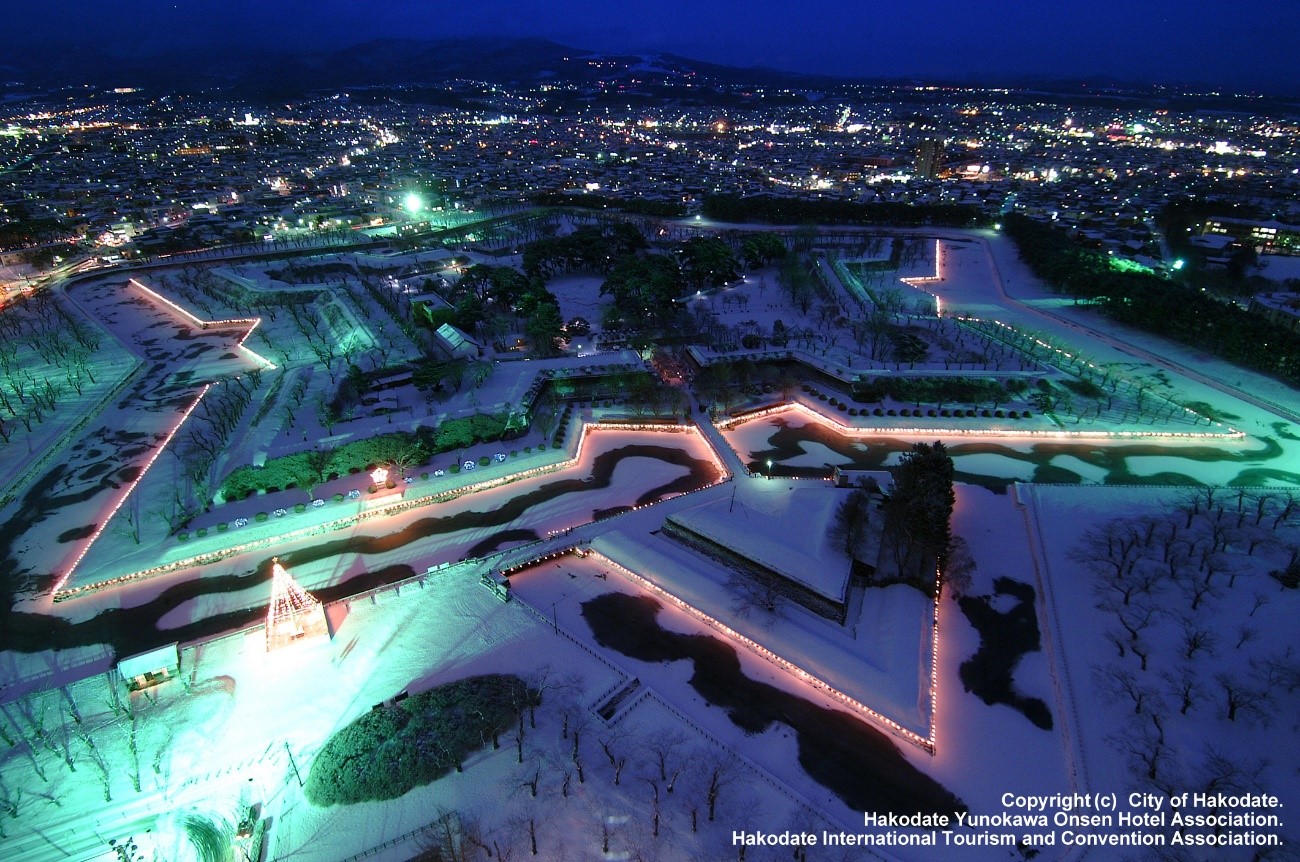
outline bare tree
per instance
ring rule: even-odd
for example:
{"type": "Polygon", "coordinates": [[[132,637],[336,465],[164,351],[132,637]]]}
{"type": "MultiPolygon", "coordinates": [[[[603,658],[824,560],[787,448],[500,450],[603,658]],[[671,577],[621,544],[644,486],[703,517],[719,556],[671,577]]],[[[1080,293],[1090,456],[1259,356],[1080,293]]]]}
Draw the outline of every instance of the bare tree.
{"type": "Polygon", "coordinates": [[[1227,721],[1236,721],[1239,714],[1251,721],[1265,722],[1273,714],[1272,694],[1266,689],[1258,687],[1250,680],[1228,673],[1220,673],[1215,676],[1215,680],[1221,692],[1227,721]]]}
{"type": "MultiPolygon", "coordinates": [[[[1190,604],[1190,609],[1195,612],[1208,599],[1220,597],[1221,591],[1207,577],[1206,579],[1184,578],[1178,582],[1179,588],[1190,604]]],[[[1208,564],[1209,570],[1213,570],[1215,564],[1208,564]]]]}
{"type": "MultiPolygon", "coordinates": [[[[12,788],[4,781],[3,775],[0,775],[0,814],[18,820],[24,790],[20,787],[12,788]]],[[[4,817],[0,816],[0,838],[8,838],[7,833],[4,828],[4,817]]]]}
{"type": "Polygon", "coordinates": [[[1123,731],[1111,734],[1106,739],[1120,751],[1125,753],[1130,768],[1149,782],[1157,782],[1167,760],[1172,756],[1167,744],[1163,725],[1158,715],[1154,713],[1131,723],[1129,727],[1123,731]]]}
{"type": "Polygon", "coordinates": [[[781,593],[779,581],[775,577],[743,574],[736,572],[729,577],[728,588],[733,597],[733,612],[738,616],[744,618],[758,617],[763,624],[769,626],[774,623],[779,609],[779,600],[781,593]]]}
{"type": "Polygon", "coordinates": [[[111,782],[112,772],[107,761],[96,745],[92,737],[83,729],[80,738],[87,751],[92,763],[96,768],[104,793],[104,802],[112,802],[111,782]]]}
{"type": "Polygon", "coordinates": [[[1186,715],[1195,704],[1204,698],[1203,688],[1199,678],[1189,665],[1184,665],[1176,671],[1167,670],[1160,673],[1164,684],[1163,689],[1173,702],[1178,704],[1180,714],[1186,715]]]}
{"type": "Polygon", "coordinates": [[[1129,605],[1135,596],[1149,592],[1161,578],[1155,567],[1141,565],[1144,542],[1142,532],[1132,524],[1118,519],[1085,531],[1079,545],[1071,552],[1071,557],[1097,574],[1099,579],[1094,588],[1099,600],[1104,601],[1110,596],[1117,596],[1124,605],[1129,605]]]}
{"type": "Polygon", "coordinates": [[[651,819],[652,817],[652,837],[657,839],[660,834],[660,830],[664,792],[661,779],[655,774],[639,776],[640,782],[646,786],[649,792],[651,819]]]}
{"type": "Polygon", "coordinates": [[[622,774],[631,757],[631,747],[626,734],[616,726],[600,736],[598,740],[599,745],[611,768],[614,786],[620,786],[622,774]]]}
{"type": "Polygon", "coordinates": [[[672,794],[678,779],[688,766],[688,758],[691,754],[686,737],[678,732],[664,731],[651,736],[647,744],[657,777],[667,794],[672,794]]]}
{"type": "MultiPolygon", "coordinates": [[[[1244,762],[1241,757],[1230,756],[1213,744],[1208,744],[1204,747],[1202,761],[1188,785],[1208,794],[1252,792],[1259,788],[1259,777],[1266,765],[1266,761],[1259,759],[1244,762]]],[[[1218,808],[1210,808],[1213,813],[1218,808]]]]}
{"type": "Polygon", "coordinates": [[[1296,659],[1294,647],[1288,645],[1283,651],[1264,657],[1253,658],[1250,662],[1250,675],[1261,690],[1269,693],[1280,691],[1293,692],[1300,687],[1300,661],[1296,659]]]}
{"type": "Polygon", "coordinates": [[[469,858],[464,851],[465,846],[476,847],[485,846],[480,839],[476,823],[463,820],[454,812],[439,807],[436,811],[434,819],[421,830],[416,840],[423,853],[412,862],[469,862],[469,858]]]}
{"type": "Polygon", "coordinates": [[[729,788],[741,778],[740,764],[732,754],[713,751],[703,759],[701,773],[705,791],[708,819],[711,823],[715,820],[719,809],[729,788]]]}
{"type": "Polygon", "coordinates": [[[1183,637],[1181,645],[1184,659],[1192,660],[1198,652],[1204,652],[1208,656],[1213,656],[1218,642],[1217,636],[1209,629],[1202,627],[1199,620],[1194,617],[1189,616],[1182,619],[1183,637]]]}
{"type": "Polygon", "coordinates": [[[1159,704],[1153,702],[1158,700],[1156,693],[1145,685],[1128,669],[1113,663],[1101,668],[1094,669],[1094,677],[1098,691],[1104,700],[1111,703],[1127,701],[1133,704],[1135,714],[1141,714],[1145,708],[1159,709],[1159,704]]]}

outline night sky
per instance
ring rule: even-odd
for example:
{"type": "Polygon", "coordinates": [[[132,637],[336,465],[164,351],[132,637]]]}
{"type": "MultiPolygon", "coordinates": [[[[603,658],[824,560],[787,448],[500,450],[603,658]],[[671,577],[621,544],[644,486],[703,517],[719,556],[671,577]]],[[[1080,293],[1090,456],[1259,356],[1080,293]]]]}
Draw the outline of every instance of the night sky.
{"type": "Polygon", "coordinates": [[[1134,81],[1194,81],[1288,92],[1300,91],[1300,75],[1292,58],[1300,39],[1300,0],[1003,0],[916,0],[872,3],[868,0],[735,1],[689,0],[468,0],[456,3],[425,0],[134,0],[130,4],[85,0],[56,0],[48,3],[8,3],[0,43],[11,48],[26,42],[92,44],[125,55],[221,42],[286,47],[338,47],[379,37],[443,38],[470,35],[541,36],[577,48],[610,51],[667,51],[707,61],[854,76],[1105,76],[1134,81]]]}

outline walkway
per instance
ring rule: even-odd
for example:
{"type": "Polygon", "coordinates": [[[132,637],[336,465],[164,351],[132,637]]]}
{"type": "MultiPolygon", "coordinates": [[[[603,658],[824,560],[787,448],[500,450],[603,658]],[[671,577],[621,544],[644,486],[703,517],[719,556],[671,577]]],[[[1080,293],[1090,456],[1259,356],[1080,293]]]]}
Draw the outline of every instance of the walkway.
{"type": "Polygon", "coordinates": [[[695,422],[705,439],[721,460],[733,479],[749,476],[749,470],[739,456],[712,421],[702,418],[697,418],[695,422]]]}

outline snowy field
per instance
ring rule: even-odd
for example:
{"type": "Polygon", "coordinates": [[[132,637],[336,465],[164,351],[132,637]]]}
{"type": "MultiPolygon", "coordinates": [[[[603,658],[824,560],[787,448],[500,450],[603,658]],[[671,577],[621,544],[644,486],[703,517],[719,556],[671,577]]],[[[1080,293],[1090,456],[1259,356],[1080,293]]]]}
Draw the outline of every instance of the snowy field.
{"type": "MultiPolygon", "coordinates": [[[[1286,501],[1281,494],[1220,489],[1207,499],[1205,490],[1086,489],[1028,487],[1016,491],[1029,509],[1036,541],[1043,549],[1042,584],[1051,595],[1043,616],[1057,632],[1057,684],[1073,696],[1070,715],[1085,766],[1083,775],[1093,789],[1128,788],[1158,793],[1209,790],[1277,795],[1288,809],[1300,804],[1300,782],[1292,753],[1300,749],[1300,702],[1293,620],[1300,609],[1300,596],[1266,574],[1285,567],[1300,531],[1290,514],[1278,518],[1286,501]],[[1106,552],[1105,540],[1135,534],[1139,542],[1129,551],[1106,552]],[[1120,579],[1115,576],[1111,563],[1127,553],[1137,568],[1120,579]],[[1202,547],[1211,548],[1204,571],[1198,562],[1202,547]]],[[[1214,858],[1250,858],[1248,849],[1214,858]]],[[[1281,834],[1298,840],[1290,822],[1281,834]]]]}

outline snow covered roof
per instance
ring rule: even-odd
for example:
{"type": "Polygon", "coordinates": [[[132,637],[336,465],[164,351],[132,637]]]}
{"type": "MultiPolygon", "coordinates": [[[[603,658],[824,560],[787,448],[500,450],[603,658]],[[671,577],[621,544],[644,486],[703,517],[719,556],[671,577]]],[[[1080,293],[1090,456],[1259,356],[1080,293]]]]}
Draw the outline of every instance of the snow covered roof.
{"type": "Polygon", "coordinates": [[[179,656],[177,643],[172,643],[165,646],[146,652],[123,658],[118,663],[117,668],[122,678],[128,680],[164,669],[174,669],[179,667],[179,656]]]}
{"type": "Polygon", "coordinates": [[[788,481],[769,481],[738,484],[735,497],[720,498],[670,516],[670,520],[705,538],[722,545],[834,601],[843,601],[850,573],[850,562],[846,554],[827,539],[827,532],[837,506],[844,499],[844,492],[821,484],[796,483],[793,488],[788,481]]]}
{"type": "Polygon", "coordinates": [[[435,333],[443,347],[450,353],[453,358],[460,357],[472,357],[477,355],[479,346],[462,331],[449,323],[444,323],[437,328],[435,333]]]}

